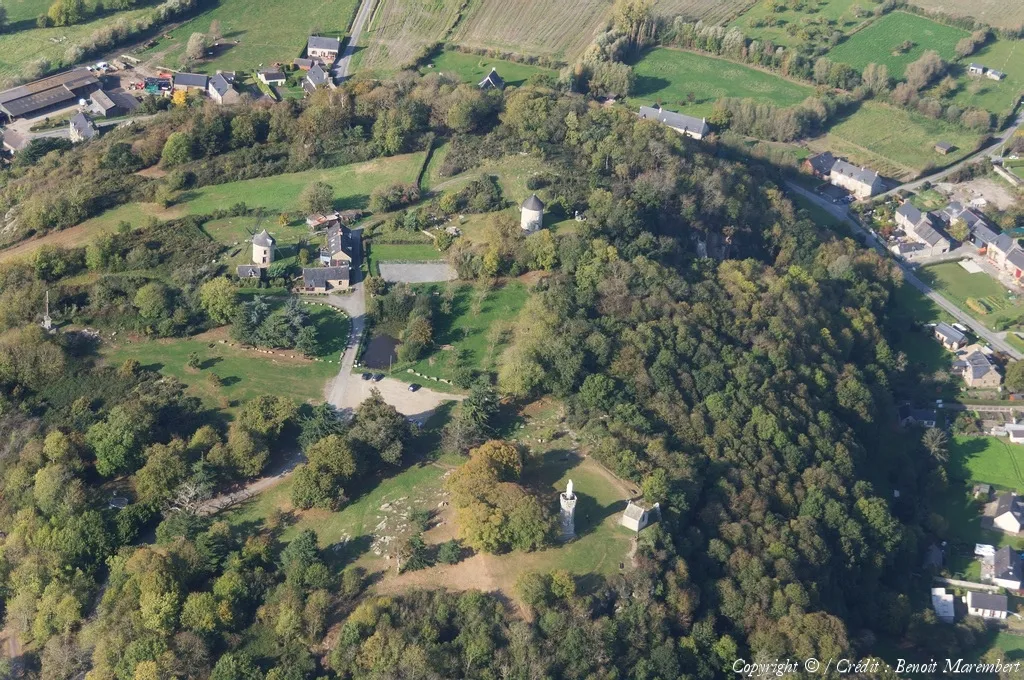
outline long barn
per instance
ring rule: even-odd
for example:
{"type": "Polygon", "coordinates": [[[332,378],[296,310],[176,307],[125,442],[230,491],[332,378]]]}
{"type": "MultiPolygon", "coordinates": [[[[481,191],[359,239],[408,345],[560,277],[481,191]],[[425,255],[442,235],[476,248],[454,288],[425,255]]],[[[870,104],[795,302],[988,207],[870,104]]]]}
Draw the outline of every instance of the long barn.
{"type": "Polygon", "coordinates": [[[27,117],[35,117],[70,106],[78,99],[88,97],[91,93],[100,88],[100,83],[94,74],[84,68],[80,68],[58,74],[0,92],[0,111],[10,120],[27,117]]]}

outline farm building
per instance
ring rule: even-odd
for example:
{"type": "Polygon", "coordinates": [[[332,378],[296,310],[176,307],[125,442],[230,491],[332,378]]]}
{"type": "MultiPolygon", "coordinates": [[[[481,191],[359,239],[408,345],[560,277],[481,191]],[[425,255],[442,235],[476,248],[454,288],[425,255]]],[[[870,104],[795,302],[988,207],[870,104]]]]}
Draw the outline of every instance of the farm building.
{"type": "Polygon", "coordinates": [[[90,71],[81,68],[41,79],[0,92],[0,111],[10,120],[25,117],[37,117],[69,106],[75,103],[77,99],[85,98],[100,88],[100,82],[90,71]]]}
{"type": "Polygon", "coordinates": [[[809,157],[804,162],[804,169],[808,172],[816,177],[823,179],[827,179],[837,159],[831,152],[826,151],[809,157]]]}
{"type": "Polygon", "coordinates": [[[293,65],[300,70],[307,71],[315,64],[320,62],[316,59],[302,58],[297,58],[293,60],[293,65]]]}
{"type": "Polygon", "coordinates": [[[967,600],[968,614],[988,619],[1005,619],[1007,616],[1007,608],[1008,600],[1005,595],[990,593],[981,593],[969,591],[967,595],[967,600]]]}
{"type": "Polygon", "coordinates": [[[357,247],[357,236],[348,228],[339,223],[328,228],[326,246],[320,250],[320,259],[323,264],[332,266],[349,265],[355,256],[357,247]]]}
{"type": "Polygon", "coordinates": [[[266,266],[273,263],[276,249],[276,241],[265,229],[253,236],[252,243],[252,262],[257,265],[266,266]]]}
{"type": "Polygon", "coordinates": [[[69,121],[69,136],[72,142],[83,142],[94,138],[99,134],[98,130],[90,119],[83,112],[79,112],[72,117],[69,121]]]}
{"type": "Polygon", "coordinates": [[[965,334],[944,322],[941,322],[936,325],[934,330],[935,336],[942,344],[947,349],[953,351],[958,350],[966,344],[967,338],[965,334]]]}
{"type": "Polygon", "coordinates": [[[660,106],[656,108],[641,106],[638,113],[640,119],[656,120],[669,127],[681,134],[698,140],[702,139],[710,133],[710,127],[707,123],[705,118],[699,118],[664,110],[660,106]]]}
{"type": "Polygon", "coordinates": [[[976,63],[970,63],[968,67],[968,74],[971,75],[978,75],[976,76],[984,75],[986,69],[983,65],[976,63]]]}
{"type": "Polygon", "coordinates": [[[303,268],[303,290],[312,293],[323,293],[331,290],[348,288],[350,280],[350,268],[348,263],[336,266],[324,267],[311,267],[303,268]]]}
{"type": "Polygon", "coordinates": [[[286,81],[286,76],[280,69],[265,69],[257,72],[258,79],[265,84],[276,86],[283,86],[286,81]]]}
{"type": "Polygon", "coordinates": [[[1020,555],[1009,546],[1005,546],[996,552],[993,558],[993,583],[1002,587],[1018,591],[1021,587],[1021,578],[1022,568],[1020,555]]]}
{"type": "Polygon", "coordinates": [[[533,194],[523,202],[521,206],[521,228],[524,232],[531,233],[536,231],[542,227],[543,223],[543,215],[544,203],[538,198],[536,194],[533,194]]]}
{"type": "Polygon", "coordinates": [[[940,141],[935,144],[935,151],[943,155],[946,155],[952,151],[955,147],[950,142],[940,141]]]}
{"type": "Polygon", "coordinates": [[[829,178],[830,183],[850,191],[858,199],[868,198],[882,189],[882,181],[878,172],[862,166],[856,166],[843,160],[837,160],[830,171],[829,178]]]}
{"type": "Polygon", "coordinates": [[[241,101],[241,96],[235,88],[234,83],[234,73],[221,72],[210,78],[208,85],[208,93],[211,99],[219,104],[226,105],[235,104],[241,101]]]}
{"type": "Polygon", "coordinates": [[[338,57],[340,50],[340,39],[322,36],[309,36],[307,43],[307,57],[311,59],[321,59],[328,63],[333,63],[338,57]]]}
{"type": "Polygon", "coordinates": [[[478,85],[481,90],[488,90],[490,89],[503,90],[505,86],[505,82],[504,81],[493,66],[490,72],[478,85]]]}
{"type": "Polygon", "coordinates": [[[202,74],[184,73],[177,73],[173,75],[172,84],[174,90],[199,90],[206,91],[208,83],[208,76],[202,74]]]}
{"type": "Polygon", "coordinates": [[[92,93],[92,103],[89,110],[94,114],[104,117],[115,117],[129,114],[139,106],[139,101],[130,94],[123,92],[108,92],[102,89],[92,93]]]}
{"type": "Polygon", "coordinates": [[[989,69],[985,75],[990,79],[998,81],[1005,79],[1006,74],[1000,71],[993,69],[989,69]]]}

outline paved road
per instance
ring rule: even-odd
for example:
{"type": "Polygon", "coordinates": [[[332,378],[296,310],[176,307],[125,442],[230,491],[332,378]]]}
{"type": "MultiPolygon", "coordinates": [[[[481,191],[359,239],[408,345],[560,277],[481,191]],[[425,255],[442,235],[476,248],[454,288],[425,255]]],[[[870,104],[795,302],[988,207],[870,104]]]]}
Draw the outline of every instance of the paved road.
{"type": "MultiPolygon", "coordinates": [[[[986,341],[995,349],[1005,353],[1015,359],[1022,359],[1024,355],[1006,342],[1003,335],[989,330],[980,322],[967,314],[917,277],[912,267],[905,262],[896,259],[895,261],[903,273],[905,280],[946,311],[959,322],[970,327],[975,334],[986,341]]],[[[788,189],[814,202],[837,218],[851,224],[855,230],[864,235],[868,244],[884,255],[890,255],[889,251],[876,238],[872,233],[855,220],[851,218],[845,205],[838,205],[788,180],[786,184],[788,189]]]]}
{"type": "Polygon", "coordinates": [[[337,84],[349,75],[351,59],[356,50],[357,45],[366,24],[371,15],[376,0],[362,0],[351,30],[349,39],[340,58],[332,69],[331,74],[337,84]]]}
{"type": "Polygon", "coordinates": [[[996,151],[1003,143],[1014,135],[1019,127],[1024,123],[1024,110],[1017,117],[1012,125],[994,136],[992,142],[986,146],[978,150],[946,169],[928,176],[900,185],[884,193],[876,195],[874,199],[887,197],[903,190],[912,190],[916,189],[926,182],[934,183],[941,180],[945,177],[975,160],[981,155],[989,151],[989,157],[996,157],[996,151]]]}

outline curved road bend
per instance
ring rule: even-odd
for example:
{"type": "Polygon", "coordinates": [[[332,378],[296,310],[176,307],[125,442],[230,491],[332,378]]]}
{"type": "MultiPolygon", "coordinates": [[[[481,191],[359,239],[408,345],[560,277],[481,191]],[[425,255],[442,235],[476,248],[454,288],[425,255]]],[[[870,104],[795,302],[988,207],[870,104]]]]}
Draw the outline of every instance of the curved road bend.
{"type": "MultiPolygon", "coordinates": [[[[971,328],[976,335],[986,341],[994,348],[1016,359],[1024,358],[1022,353],[1006,342],[1003,335],[991,331],[976,319],[969,315],[918,278],[911,267],[903,261],[893,258],[903,273],[905,280],[961,323],[971,328]]],[[[868,244],[885,255],[890,255],[886,248],[866,229],[858,222],[850,218],[846,205],[837,205],[790,181],[785,181],[786,188],[812,201],[837,218],[850,224],[860,233],[864,235],[868,244]]]]}

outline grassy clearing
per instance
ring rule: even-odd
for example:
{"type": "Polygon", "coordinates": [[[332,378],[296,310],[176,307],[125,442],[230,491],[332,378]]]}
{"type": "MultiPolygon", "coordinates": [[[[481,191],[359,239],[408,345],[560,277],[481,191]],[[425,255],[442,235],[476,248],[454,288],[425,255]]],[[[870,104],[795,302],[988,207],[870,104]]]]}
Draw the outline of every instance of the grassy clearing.
{"type": "Polygon", "coordinates": [[[969,16],[996,27],[1015,28],[1024,24],[1024,4],[1002,0],[972,0],[968,2],[961,0],[912,0],[912,4],[925,9],[936,10],[954,15],[969,16]]]}
{"type": "Polygon", "coordinates": [[[926,18],[904,12],[896,11],[883,16],[830,50],[827,56],[833,61],[847,64],[859,70],[871,63],[886,64],[891,76],[901,79],[906,66],[917,59],[927,50],[936,50],[945,61],[955,60],[955,46],[959,40],[970,35],[967,31],[938,23],[926,18]],[[915,45],[905,52],[898,52],[898,48],[905,40],[911,40],[915,45]]]}
{"type": "MultiPolygon", "coordinates": [[[[39,12],[36,2],[25,2],[22,11],[31,12],[31,16],[18,19],[12,16],[10,22],[24,21],[0,34],[0,81],[21,74],[28,63],[41,59],[46,59],[52,64],[60,64],[70,46],[86,42],[93,33],[103,27],[108,26],[122,19],[132,21],[151,12],[152,8],[144,8],[110,14],[84,23],[72,26],[45,28],[35,28],[34,17],[44,12],[51,2],[39,12]]],[[[9,2],[4,2],[5,7],[12,8],[9,2]]]]}
{"type": "Polygon", "coordinates": [[[877,102],[866,102],[853,114],[830,128],[824,144],[838,154],[850,156],[851,160],[873,167],[888,176],[903,177],[907,172],[893,175],[886,172],[886,168],[906,168],[913,174],[918,174],[932,166],[950,164],[969,154],[978,144],[981,136],[948,123],[877,102]],[[941,140],[954,144],[956,149],[945,157],[933,150],[935,143],[941,140]],[[875,163],[880,158],[885,164],[884,168],[875,163]],[[846,142],[846,146],[834,144],[835,140],[846,142]]]}
{"type": "Polygon", "coordinates": [[[714,57],[666,48],[650,50],[634,67],[636,79],[633,100],[644,105],[660,100],[665,106],[690,115],[703,116],[710,114],[715,101],[722,97],[750,98],[784,107],[799,103],[814,93],[812,88],[792,82],[778,76],[714,57]],[[693,104],[686,103],[691,92],[696,97],[693,104]]]}
{"type": "Polygon", "coordinates": [[[988,483],[1003,489],[1012,489],[1024,492],[1024,446],[1010,443],[1004,439],[989,436],[983,437],[973,437],[957,436],[950,442],[950,475],[974,483],[988,483]]]}
{"type": "Polygon", "coordinates": [[[1006,77],[1000,81],[994,81],[984,77],[978,78],[966,76],[966,64],[958,65],[957,70],[961,71],[960,86],[953,98],[962,107],[974,106],[979,107],[1000,115],[1005,115],[1013,109],[1024,89],[1024,41],[999,39],[982,48],[964,62],[976,62],[1005,73],[1006,77]]]}
{"type": "Polygon", "coordinates": [[[161,38],[159,44],[145,55],[159,57],[160,62],[169,66],[176,66],[180,64],[188,38],[194,32],[207,32],[212,21],[217,19],[221,23],[224,40],[215,50],[215,56],[193,67],[198,72],[213,73],[217,70],[250,70],[277,61],[288,63],[303,53],[308,36],[312,33],[340,36],[345,34],[358,6],[357,0],[291,0],[286,3],[275,0],[221,0],[209,9],[170,32],[171,40],[161,38]]]}
{"type": "Polygon", "coordinates": [[[1024,302],[984,272],[971,274],[954,262],[948,262],[924,267],[919,270],[919,276],[962,308],[969,309],[966,300],[972,298],[983,302],[991,311],[985,314],[972,310],[974,316],[990,327],[998,320],[1004,318],[1015,319],[1024,314],[1024,302]]]}
{"type": "MultiPolygon", "coordinates": [[[[222,330],[187,339],[166,339],[104,345],[101,351],[106,360],[116,365],[128,359],[135,359],[143,366],[177,378],[187,386],[187,392],[202,399],[208,407],[231,411],[243,402],[263,394],[285,395],[300,403],[322,401],[325,383],[337,374],[338,367],[336,363],[317,362],[280,355],[269,355],[220,343],[227,336],[222,330]],[[188,357],[193,352],[198,353],[201,363],[200,370],[187,368],[188,357]],[[220,377],[220,386],[210,382],[211,373],[220,377]]],[[[333,335],[325,345],[336,346],[338,337],[344,342],[348,323],[335,314],[337,320],[320,327],[326,331],[333,328],[333,335]],[[338,329],[338,324],[344,324],[344,330],[338,329]]]]}
{"type": "Polygon", "coordinates": [[[895,291],[893,303],[893,327],[901,329],[894,340],[893,349],[905,353],[910,363],[916,366],[922,373],[933,373],[938,370],[947,370],[952,356],[935,340],[931,330],[922,327],[914,328],[915,324],[921,325],[943,321],[949,323],[956,321],[949,314],[915,288],[908,284],[904,284],[895,291]]]}
{"type": "Polygon", "coordinates": [[[356,59],[360,73],[367,71],[374,75],[383,75],[412,65],[422,56],[430,46],[443,39],[459,17],[459,3],[451,0],[381,0],[374,11],[372,18],[361,39],[366,48],[356,53],[356,59]]]}
{"type": "Polygon", "coordinates": [[[732,22],[732,26],[739,28],[749,37],[761,40],[769,40],[776,45],[795,47],[801,45],[804,41],[801,31],[802,26],[810,22],[824,21],[829,23],[830,31],[848,32],[864,20],[853,16],[852,7],[858,4],[857,0],[824,0],[809,6],[802,3],[799,10],[780,4],[785,8],[777,12],[770,11],[767,3],[763,2],[756,3],[732,22]]]}
{"type": "Polygon", "coordinates": [[[555,3],[544,0],[520,0],[514,3],[503,0],[472,0],[452,37],[452,41],[461,45],[496,49],[521,54],[544,56],[567,62],[574,60],[593,40],[604,27],[612,6],[611,0],[565,0],[555,3]]]}
{"type": "MultiPolygon", "coordinates": [[[[480,304],[474,304],[482,289],[468,284],[454,284],[456,292],[450,314],[436,313],[434,320],[434,342],[437,349],[419,362],[396,364],[392,372],[404,374],[409,367],[426,376],[450,379],[459,356],[462,364],[484,371],[493,370],[497,359],[513,328],[515,318],[525,303],[529,293],[525,285],[518,282],[512,282],[488,291],[480,304]],[[451,349],[439,349],[449,345],[451,349]]],[[[445,284],[423,284],[414,286],[418,293],[429,294],[443,291],[445,284]]]]}
{"type": "Polygon", "coordinates": [[[383,243],[373,245],[371,249],[372,253],[371,258],[377,262],[400,261],[412,262],[433,261],[443,259],[443,255],[431,244],[392,244],[383,243]]]}
{"type": "Polygon", "coordinates": [[[433,71],[453,74],[459,79],[468,83],[477,84],[489,74],[492,68],[496,68],[499,74],[505,81],[507,85],[518,86],[522,85],[533,75],[542,74],[557,77],[557,72],[551,69],[491,58],[446,49],[427,66],[420,71],[426,73],[433,71]]]}
{"type": "Polygon", "coordinates": [[[495,176],[501,188],[504,198],[517,206],[533,192],[527,188],[527,181],[531,176],[545,172],[544,160],[532,155],[523,156],[517,155],[504,157],[496,160],[489,160],[476,167],[451,177],[440,177],[440,168],[448,148],[446,143],[434,152],[424,177],[424,186],[432,191],[457,191],[473,180],[483,175],[495,176]]]}
{"type": "Polygon", "coordinates": [[[659,0],[653,8],[656,13],[662,16],[670,18],[680,16],[689,21],[701,20],[708,24],[717,25],[723,24],[732,17],[737,15],[753,5],[758,0],[659,0]]]}

